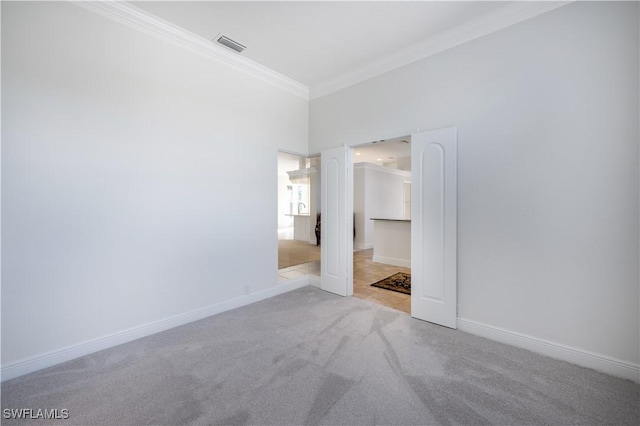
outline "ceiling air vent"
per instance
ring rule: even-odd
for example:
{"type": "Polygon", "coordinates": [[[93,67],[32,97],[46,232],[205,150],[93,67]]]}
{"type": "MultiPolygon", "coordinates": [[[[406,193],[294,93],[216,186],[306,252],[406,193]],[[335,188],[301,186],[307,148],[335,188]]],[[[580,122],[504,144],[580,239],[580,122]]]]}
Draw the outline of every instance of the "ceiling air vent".
{"type": "Polygon", "coordinates": [[[218,35],[215,39],[217,42],[239,53],[243,52],[246,48],[245,46],[223,35],[218,35]]]}

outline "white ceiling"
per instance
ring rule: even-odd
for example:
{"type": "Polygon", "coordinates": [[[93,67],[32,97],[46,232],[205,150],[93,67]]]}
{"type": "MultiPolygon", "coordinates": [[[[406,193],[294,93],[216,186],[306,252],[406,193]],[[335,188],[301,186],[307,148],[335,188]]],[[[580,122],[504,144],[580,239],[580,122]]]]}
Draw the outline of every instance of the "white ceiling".
{"type": "Polygon", "coordinates": [[[284,152],[278,152],[278,174],[286,174],[286,172],[300,169],[300,163],[301,156],[284,152]]]}
{"type": "MultiPolygon", "coordinates": [[[[259,64],[304,85],[304,89],[313,98],[347,86],[513,24],[569,3],[564,1],[541,2],[527,1],[388,1],[137,1],[120,4],[130,4],[150,15],[156,26],[157,17],[193,34],[206,45],[246,62],[259,64]],[[248,47],[240,56],[212,41],[220,33],[248,47]]],[[[354,162],[368,162],[378,164],[393,163],[398,157],[410,156],[410,144],[400,142],[411,139],[406,137],[354,148],[354,162]]]]}
{"type": "Polygon", "coordinates": [[[411,136],[397,138],[378,141],[369,144],[358,146],[353,148],[353,159],[354,163],[366,162],[381,165],[385,165],[389,163],[395,163],[398,158],[411,156],[411,136]]]}
{"type": "Polygon", "coordinates": [[[494,24],[505,16],[525,15],[522,8],[532,8],[531,2],[451,1],[447,2],[421,1],[340,2],[298,1],[277,2],[265,1],[132,1],[135,6],[206,39],[211,40],[221,33],[246,46],[243,56],[309,87],[311,91],[340,80],[346,80],[364,69],[379,67],[384,60],[392,60],[403,52],[411,52],[431,40],[442,40],[442,34],[451,34],[452,30],[464,28],[466,32],[490,19],[494,24]]]}

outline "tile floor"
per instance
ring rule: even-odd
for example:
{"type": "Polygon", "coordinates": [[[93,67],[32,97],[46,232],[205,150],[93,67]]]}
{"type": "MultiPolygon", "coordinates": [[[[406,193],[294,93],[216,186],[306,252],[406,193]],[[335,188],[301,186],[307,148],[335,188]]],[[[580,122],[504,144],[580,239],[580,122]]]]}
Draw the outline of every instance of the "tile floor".
{"type": "Polygon", "coordinates": [[[320,260],[320,246],[312,245],[305,241],[294,240],[290,239],[278,239],[278,266],[279,270],[306,263],[320,260]]]}
{"type": "MultiPolygon", "coordinates": [[[[411,296],[400,293],[370,286],[374,283],[398,272],[411,273],[410,268],[400,267],[377,263],[372,261],[373,249],[354,251],[354,296],[405,312],[410,314],[411,296]]],[[[279,245],[279,255],[284,259],[279,258],[279,265],[288,265],[279,269],[279,281],[296,278],[307,274],[320,276],[319,248],[306,243],[289,240],[280,241],[292,241],[279,245]],[[298,264],[291,263],[297,260],[298,264]]]]}
{"type": "Polygon", "coordinates": [[[386,278],[398,272],[412,273],[410,268],[389,265],[378,263],[372,261],[373,249],[368,249],[354,252],[354,296],[387,306],[410,314],[411,299],[410,295],[379,288],[371,287],[371,284],[386,278]]]}
{"type": "Polygon", "coordinates": [[[279,278],[279,282],[285,281],[309,274],[309,275],[320,276],[320,260],[317,261],[309,262],[284,268],[278,270],[279,278]]]}

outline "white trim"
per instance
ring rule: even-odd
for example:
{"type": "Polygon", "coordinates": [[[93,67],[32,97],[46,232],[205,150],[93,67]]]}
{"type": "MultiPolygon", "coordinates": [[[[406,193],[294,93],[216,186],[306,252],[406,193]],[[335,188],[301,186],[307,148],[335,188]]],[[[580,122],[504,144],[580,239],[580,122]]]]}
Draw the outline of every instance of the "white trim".
{"type": "Polygon", "coordinates": [[[517,347],[522,348],[554,358],[603,372],[610,375],[627,379],[640,383],[640,365],[631,363],[588,351],[568,346],[523,334],[484,324],[474,321],[458,317],[457,322],[458,330],[517,347]]]}
{"type": "Polygon", "coordinates": [[[377,60],[357,69],[310,88],[310,98],[315,99],[348,87],[444,51],[534,17],[568,4],[573,1],[530,2],[517,2],[500,8],[490,13],[443,32],[422,42],[408,47],[393,55],[377,60]]]}
{"type": "Polygon", "coordinates": [[[371,249],[375,246],[374,245],[373,243],[368,243],[364,242],[366,243],[359,243],[355,244],[355,250],[353,251],[357,251],[371,249]]]}
{"type": "Polygon", "coordinates": [[[373,257],[372,255],[372,261],[378,263],[410,268],[411,264],[410,260],[395,258],[374,255],[373,257]]]}
{"type": "Polygon", "coordinates": [[[274,287],[247,295],[218,303],[150,323],[135,327],[109,335],[17,362],[2,367],[0,375],[2,381],[8,380],[17,377],[49,367],[109,348],[151,335],[217,314],[244,306],[309,285],[310,281],[309,276],[307,275],[294,279],[285,281],[274,287]]]}
{"type": "Polygon", "coordinates": [[[309,285],[312,286],[319,288],[320,288],[321,284],[321,282],[320,277],[312,275],[307,275],[308,279],[309,285]]]}
{"type": "Polygon", "coordinates": [[[72,3],[163,40],[168,41],[218,61],[307,100],[321,97],[457,46],[571,3],[571,1],[529,2],[516,2],[432,37],[420,43],[410,46],[391,56],[383,58],[311,88],[288,77],[215,44],[211,41],[193,33],[123,1],[72,1],[72,3]]]}
{"type": "Polygon", "coordinates": [[[295,95],[307,100],[309,99],[309,88],[294,80],[214,43],[208,40],[123,1],[72,1],[71,3],[126,25],[162,40],[167,41],[227,65],[295,95]]]}

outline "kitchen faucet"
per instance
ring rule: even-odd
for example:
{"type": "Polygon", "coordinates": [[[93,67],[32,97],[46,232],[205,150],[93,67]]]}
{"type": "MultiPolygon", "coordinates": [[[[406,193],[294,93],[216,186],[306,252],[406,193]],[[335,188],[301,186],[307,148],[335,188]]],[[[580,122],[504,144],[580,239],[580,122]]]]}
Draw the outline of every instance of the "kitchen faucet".
{"type": "Polygon", "coordinates": [[[306,205],[304,203],[300,202],[298,204],[298,214],[301,214],[301,205],[302,207],[302,208],[306,208],[306,205]]]}

